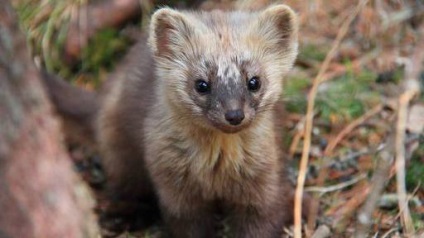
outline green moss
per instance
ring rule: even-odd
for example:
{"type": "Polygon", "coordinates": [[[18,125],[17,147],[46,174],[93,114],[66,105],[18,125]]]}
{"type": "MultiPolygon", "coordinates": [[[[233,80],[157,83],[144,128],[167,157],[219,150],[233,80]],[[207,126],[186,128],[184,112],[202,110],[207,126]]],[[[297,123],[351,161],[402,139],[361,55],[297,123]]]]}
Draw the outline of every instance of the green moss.
{"type": "Polygon", "coordinates": [[[284,100],[285,102],[286,111],[294,113],[304,114],[306,113],[307,103],[306,98],[302,95],[300,96],[293,97],[288,100],[284,100]]]}
{"type": "Polygon", "coordinates": [[[362,70],[356,75],[356,79],[359,84],[367,84],[367,85],[375,82],[376,78],[377,78],[377,74],[374,72],[367,70],[362,70]]]}
{"type": "Polygon", "coordinates": [[[416,230],[420,230],[424,229],[424,225],[423,214],[419,213],[412,212],[411,215],[413,222],[413,224],[416,230]]]}
{"type": "Polygon", "coordinates": [[[329,97],[321,98],[317,99],[316,103],[316,107],[320,112],[322,117],[327,120],[332,116],[340,117],[341,120],[350,120],[354,118],[358,117],[364,113],[364,106],[361,101],[346,97],[346,98],[337,97],[333,97],[329,97]]]}
{"type": "MultiPolygon", "coordinates": [[[[369,108],[375,105],[381,101],[380,95],[376,90],[371,87],[374,83],[377,76],[375,73],[365,69],[357,73],[351,70],[350,63],[348,60],[345,64],[348,69],[345,75],[340,76],[340,77],[322,84],[319,89],[316,100],[316,108],[320,113],[321,119],[328,120],[331,116],[339,117],[339,119],[347,121],[360,116],[369,108]]],[[[306,96],[312,83],[310,79],[306,77],[291,76],[285,83],[283,98],[285,102],[286,108],[289,112],[299,113],[303,114],[306,113],[307,101],[306,96]]]]}
{"type": "Polygon", "coordinates": [[[284,94],[288,95],[288,96],[297,94],[311,86],[311,80],[308,78],[304,77],[292,76],[285,81],[284,94]]]}
{"type": "Polygon", "coordinates": [[[424,163],[422,162],[422,158],[424,158],[424,143],[420,143],[419,147],[418,148],[414,153],[411,159],[410,165],[408,167],[406,173],[406,184],[409,191],[410,191],[414,190],[419,184],[421,189],[424,189],[424,163]]]}
{"type": "Polygon", "coordinates": [[[289,112],[300,113],[305,113],[306,109],[307,103],[305,95],[307,93],[307,89],[311,86],[311,79],[304,77],[293,76],[288,78],[285,82],[283,93],[283,99],[285,103],[286,108],[289,112]]]}
{"type": "Polygon", "coordinates": [[[365,70],[357,74],[349,71],[344,75],[322,85],[316,99],[316,108],[321,112],[321,116],[325,119],[327,119],[331,116],[341,117],[340,119],[348,121],[352,119],[360,116],[365,113],[366,110],[380,101],[379,93],[372,89],[371,85],[375,79],[375,74],[365,70]]]}
{"type": "Polygon", "coordinates": [[[81,62],[79,66],[79,71],[83,73],[89,73],[97,75],[103,70],[110,71],[113,67],[116,61],[118,61],[124,53],[130,44],[128,39],[119,34],[119,31],[115,29],[106,29],[97,33],[90,42],[87,47],[83,48],[82,58],[81,62]]]}
{"type": "Polygon", "coordinates": [[[329,51],[328,47],[314,45],[312,44],[307,44],[300,47],[300,50],[298,58],[301,59],[312,60],[321,62],[325,59],[328,49],[329,51]]]}

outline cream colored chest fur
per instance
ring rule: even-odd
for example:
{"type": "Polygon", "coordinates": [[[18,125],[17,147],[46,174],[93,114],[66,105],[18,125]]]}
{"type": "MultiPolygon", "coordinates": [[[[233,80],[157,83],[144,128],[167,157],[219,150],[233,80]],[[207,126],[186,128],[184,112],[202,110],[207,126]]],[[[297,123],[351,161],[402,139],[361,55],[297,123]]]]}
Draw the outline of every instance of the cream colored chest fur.
{"type": "Polygon", "coordinates": [[[212,133],[196,130],[186,130],[182,127],[167,125],[163,122],[153,120],[149,122],[157,125],[149,128],[146,142],[150,145],[146,157],[147,165],[154,181],[163,191],[158,192],[171,193],[175,192],[182,194],[200,196],[203,200],[212,201],[217,199],[240,203],[254,201],[265,201],[259,197],[274,193],[271,191],[262,191],[271,189],[278,181],[278,157],[274,139],[273,126],[261,124],[263,126],[257,127],[253,126],[244,132],[236,134],[225,134],[220,132],[212,133]]]}

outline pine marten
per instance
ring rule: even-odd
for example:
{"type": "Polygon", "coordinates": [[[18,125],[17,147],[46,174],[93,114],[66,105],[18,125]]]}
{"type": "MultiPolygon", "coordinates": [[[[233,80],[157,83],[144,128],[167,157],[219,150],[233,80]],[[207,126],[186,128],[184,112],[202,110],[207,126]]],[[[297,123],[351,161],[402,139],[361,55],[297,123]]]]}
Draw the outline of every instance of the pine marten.
{"type": "MultiPolygon", "coordinates": [[[[122,215],[140,212],[156,203],[173,237],[214,237],[214,214],[219,210],[226,214],[234,237],[280,237],[284,226],[292,217],[293,188],[288,181],[278,143],[280,135],[276,122],[278,101],[283,88],[283,79],[292,66],[297,54],[298,39],[298,26],[296,14],[286,5],[276,5],[259,12],[225,12],[221,11],[203,12],[180,11],[167,8],[160,9],[153,14],[147,40],[142,40],[131,51],[123,67],[111,77],[109,84],[98,97],[91,97],[96,103],[80,102],[92,107],[81,111],[85,116],[78,115],[72,118],[85,118],[86,128],[94,127],[95,141],[99,147],[108,177],[108,191],[113,200],[110,210],[122,215]]],[[[49,80],[48,87],[56,102],[64,95],[53,81],[49,80]]],[[[74,97],[74,106],[85,97],[74,97]]]]}

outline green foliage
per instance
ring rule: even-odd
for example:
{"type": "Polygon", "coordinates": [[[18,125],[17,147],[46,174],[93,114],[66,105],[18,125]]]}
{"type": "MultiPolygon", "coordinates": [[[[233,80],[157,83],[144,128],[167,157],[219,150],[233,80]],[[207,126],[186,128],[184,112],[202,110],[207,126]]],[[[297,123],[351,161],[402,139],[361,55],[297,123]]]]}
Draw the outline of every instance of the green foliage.
{"type": "Polygon", "coordinates": [[[359,116],[364,113],[364,108],[362,103],[357,97],[357,92],[355,88],[349,86],[353,86],[347,83],[340,83],[334,82],[329,89],[324,92],[319,92],[316,102],[316,107],[319,111],[324,119],[329,119],[333,115],[344,117],[351,119],[359,116]]]}
{"type": "Polygon", "coordinates": [[[129,39],[121,35],[118,30],[114,29],[107,29],[100,31],[92,38],[90,42],[83,50],[81,62],[79,65],[79,73],[87,73],[93,75],[96,80],[102,71],[108,71],[112,70],[114,65],[122,56],[126,51],[127,48],[130,44],[129,39]]]}
{"type": "Polygon", "coordinates": [[[393,83],[399,84],[404,78],[404,69],[402,68],[398,68],[394,71],[393,76],[393,83]]]}
{"type": "Polygon", "coordinates": [[[424,229],[424,227],[423,214],[419,213],[412,212],[411,215],[413,222],[413,224],[416,230],[419,230],[424,229]]]}
{"type": "Polygon", "coordinates": [[[84,80],[96,84],[100,81],[99,79],[102,72],[110,71],[115,63],[121,58],[120,56],[125,53],[126,47],[130,45],[128,39],[120,34],[118,30],[114,29],[106,29],[96,33],[87,46],[82,51],[79,61],[76,65],[72,66],[63,61],[63,53],[64,45],[67,37],[68,26],[70,18],[70,10],[86,3],[81,1],[32,1],[24,0],[15,6],[16,7],[21,25],[25,33],[33,55],[39,58],[44,68],[61,76],[72,81],[76,77],[80,77],[82,73],[84,80]]]}
{"type": "Polygon", "coordinates": [[[286,83],[285,86],[285,94],[289,97],[299,93],[299,92],[307,89],[311,84],[311,80],[305,77],[298,77],[294,76],[290,78],[289,78],[286,83]]]}
{"type": "Polygon", "coordinates": [[[285,102],[285,107],[289,112],[300,113],[306,113],[307,102],[305,96],[306,90],[310,87],[311,83],[310,79],[304,77],[300,77],[294,76],[286,80],[283,92],[283,98],[285,102]]]}
{"type": "Polygon", "coordinates": [[[23,1],[16,5],[16,8],[21,26],[26,34],[29,45],[33,56],[38,56],[45,68],[51,71],[57,71],[65,66],[64,62],[60,59],[61,55],[60,53],[65,41],[70,16],[70,12],[69,10],[70,4],[78,4],[65,1],[23,1]]]}
{"type": "MultiPolygon", "coordinates": [[[[420,143],[418,149],[415,150],[413,154],[409,165],[407,168],[406,175],[405,180],[406,178],[406,184],[408,191],[412,192],[414,190],[419,186],[419,189],[424,189],[424,165],[423,161],[424,155],[424,143],[420,143]]],[[[411,214],[416,229],[424,229],[424,223],[422,219],[422,214],[415,212],[413,208],[411,214]]],[[[423,140],[423,138],[420,139],[423,140]]]]}
{"type": "Polygon", "coordinates": [[[104,67],[109,69],[113,66],[117,56],[121,56],[126,49],[129,44],[128,39],[121,37],[118,31],[114,29],[106,29],[96,34],[96,35],[89,44],[83,51],[83,61],[81,66],[81,70],[86,71],[93,72],[97,72],[99,68],[104,67]]]}
{"type": "Polygon", "coordinates": [[[36,11],[38,5],[40,4],[35,1],[27,1],[21,4],[17,4],[15,7],[15,11],[16,10],[18,14],[19,22],[22,23],[24,28],[29,25],[30,21],[37,15],[38,11],[36,11]]]}
{"type": "Polygon", "coordinates": [[[327,46],[319,46],[311,44],[307,44],[300,47],[300,51],[298,57],[300,59],[312,60],[316,61],[323,62],[326,56],[328,50],[327,46]]]}
{"type": "MultiPolygon", "coordinates": [[[[359,74],[352,76],[355,77],[356,77],[357,82],[362,85],[368,87],[370,83],[371,84],[374,83],[377,77],[376,73],[368,70],[363,70],[358,73],[359,74]]],[[[353,75],[353,73],[350,73],[350,75],[353,75]]]]}
{"type": "Polygon", "coordinates": [[[324,119],[328,119],[332,116],[341,117],[342,120],[350,120],[360,116],[365,112],[367,108],[380,100],[380,97],[378,93],[370,87],[376,77],[376,75],[368,71],[364,70],[357,74],[349,72],[341,77],[323,85],[317,96],[316,107],[321,113],[321,115],[324,119]]]}
{"type": "Polygon", "coordinates": [[[410,164],[407,169],[406,176],[406,184],[409,191],[411,191],[419,185],[420,185],[420,188],[424,189],[424,164],[422,161],[424,157],[424,144],[420,143],[419,147],[414,153],[411,160],[410,164]]]}
{"type": "MultiPolygon", "coordinates": [[[[316,100],[316,109],[319,111],[322,118],[327,120],[332,116],[341,117],[338,119],[349,120],[358,117],[364,113],[366,109],[380,101],[380,96],[371,86],[376,78],[376,74],[370,71],[364,70],[358,73],[349,72],[342,76],[321,85],[316,100]]],[[[307,101],[305,94],[311,85],[311,81],[304,77],[293,77],[288,79],[285,85],[283,97],[286,104],[286,108],[289,112],[302,113],[306,113],[307,101]]]]}

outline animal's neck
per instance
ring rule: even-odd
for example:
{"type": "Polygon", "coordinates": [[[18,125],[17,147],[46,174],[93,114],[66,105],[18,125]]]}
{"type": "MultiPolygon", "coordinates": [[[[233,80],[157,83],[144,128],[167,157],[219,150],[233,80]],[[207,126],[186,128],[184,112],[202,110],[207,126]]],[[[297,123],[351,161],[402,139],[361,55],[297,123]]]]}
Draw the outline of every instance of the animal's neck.
{"type": "Polygon", "coordinates": [[[161,126],[168,133],[165,137],[174,143],[174,146],[178,147],[181,151],[185,151],[187,156],[196,161],[204,160],[206,166],[216,166],[217,162],[224,161],[229,164],[223,166],[240,166],[243,162],[260,163],[260,161],[245,161],[246,159],[251,160],[256,160],[253,158],[266,157],[276,157],[275,142],[274,113],[272,110],[264,111],[257,115],[251,124],[240,132],[231,134],[223,132],[210,126],[202,126],[201,122],[193,120],[198,120],[185,113],[180,112],[164,101],[160,110],[162,111],[158,117],[162,121],[161,126]],[[266,155],[263,154],[266,150],[266,155]]]}
{"type": "Polygon", "coordinates": [[[254,120],[251,125],[239,132],[231,134],[223,132],[219,130],[200,126],[186,118],[180,118],[180,123],[174,123],[176,134],[182,141],[195,145],[206,154],[209,153],[211,157],[216,157],[223,156],[232,160],[240,157],[244,157],[246,153],[253,156],[259,151],[261,151],[267,147],[274,144],[273,142],[275,137],[274,125],[272,112],[265,112],[269,114],[261,115],[254,120]]]}

